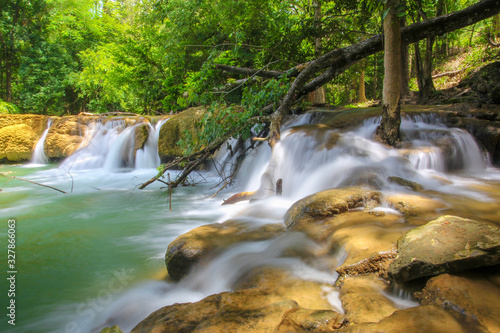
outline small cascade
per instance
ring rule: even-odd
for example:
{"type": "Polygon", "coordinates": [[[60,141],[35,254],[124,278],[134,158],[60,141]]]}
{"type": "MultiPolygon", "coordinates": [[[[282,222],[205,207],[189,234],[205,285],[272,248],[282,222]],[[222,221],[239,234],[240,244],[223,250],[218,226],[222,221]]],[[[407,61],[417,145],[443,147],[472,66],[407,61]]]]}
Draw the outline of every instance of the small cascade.
{"type": "Polygon", "coordinates": [[[65,170],[80,170],[102,168],[105,164],[107,156],[110,151],[113,144],[126,126],[125,121],[120,119],[103,122],[99,120],[90,124],[88,129],[84,135],[84,139],[79,149],[73,154],[63,161],[60,167],[65,170]]]}
{"type": "Polygon", "coordinates": [[[136,153],[135,162],[135,169],[143,169],[154,168],[158,167],[161,163],[160,158],[158,154],[158,142],[162,125],[169,119],[165,119],[158,122],[154,128],[150,123],[149,126],[149,135],[146,143],[142,149],[138,149],[136,153]]]}
{"type": "Polygon", "coordinates": [[[264,196],[274,195],[274,185],[279,178],[283,180],[283,196],[290,199],[297,199],[328,188],[348,186],[368,186],[378,189],[390,188],[394,186],[387,179],[394,176],[410,180],[421,184],[428,188],[441,189],[442,183],[433,176],[436,172],[442,174],[454,170],[470,174],[474,174],[486,168],[487,164],[479,146],[471,134],[461,129],[445,127],[436,116],[425,115],[412,118],[406,116],[402,122],[403,149],[388,148],[372,139],[381,117],[367,119],[361,127],[351,132],[342,133],[333,129],[302,127],[295,127],[283,132],[281,141],[276,145],[265,167],[255,167],[254,163],[256,159],[261,161],[271,154],[269,150],[258,151],[259,157],[253,156],[252,160],[245,160],[240,170],[241,177],[245,182],[244,190],[249,191],[260,189],[259,195],[264,196]]]}
{"type": "Polygon", "coordinates": [[[46,164],[48,163],[48,159],[44,151],[44,146],[45,140],[50,128],[52,121],[50,118],[47,123],[47,127],[42,134],[35,147],[31,162],[31,164],[46,164]]]}
{"type": "Polygon", "coordinates": [[[136,125],[129,127],[125,128],[115,139],[110,145],[105,160],[103,168],[108,171],[115,171],[121,168],[128,167],[128,168],[133,167],[134,159],[134,149],[133,151],[134,146],[135,130],[138,125],[136,125]]]}

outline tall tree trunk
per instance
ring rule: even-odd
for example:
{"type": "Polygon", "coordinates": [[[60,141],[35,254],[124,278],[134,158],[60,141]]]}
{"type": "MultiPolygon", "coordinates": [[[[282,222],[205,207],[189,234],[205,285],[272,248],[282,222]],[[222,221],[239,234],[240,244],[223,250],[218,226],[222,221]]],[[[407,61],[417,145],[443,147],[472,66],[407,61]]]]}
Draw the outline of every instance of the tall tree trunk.
{"type": "MultiPolygon", "coordinates": [[[[322,52],[322,39],[319,35],[321,28],[322,23],[321,22],[322,17],[321,10],[321,0],[313,0],[312,4],[314,12],[314,25],[316,36],[314,39],[314,52],[316,58],[320,56],[322,52]]],[[[308,94],[307,98],[308,102],[314,105],[322,104],[326,103],[325,91],[323,86],[314,91],[308,94]]]]}
{"type": "MultiPolygon", "coordinates": [[[[365,71],[363,67],[360,72],[358,90],[358,103],[362,103],[367,101],[367,100],[365,92],[365,71]]],[[[365,65],[363,64],[362,64],[363,66],[365,65]]]]}
{"type": "Polygon", "coordinates": [[[394,146],[400,141],[400,128],[401,118],[400,114],[401,94],[401,35],[400,22],[396,14],[395,7],[399,4],[399,0],[389,0],[386,4],[385,10],[388,11],[383,23],[384,37],[384,62],[385,72],[383,86],[383,107],[382,120],[376,131],[376,138],[383,143],[394,146]]]}
{"type": "MultiPolygon", "coordinates": [[[[409,48],[408,44],[403,44],[401,51],[401,65],[402,63],[401,72],[401,98],[403,101],[406,97],[410,96],[411,92],[409,86],[410,73],[409,72],[409,54],[408,50],[409,48]]],[[[402,28],[406,26],[406,15],[400,18],[400,24],[402,28]]],[[[402,0],[401,3],[406,9],[406,0],[402,0]]]]}
{"type": "Polygon", "coordinates": [[[493,38],[500,38],[500,14],[499,16],[498,14],[493,17],[493,21],[492,34],[493,38]]]}

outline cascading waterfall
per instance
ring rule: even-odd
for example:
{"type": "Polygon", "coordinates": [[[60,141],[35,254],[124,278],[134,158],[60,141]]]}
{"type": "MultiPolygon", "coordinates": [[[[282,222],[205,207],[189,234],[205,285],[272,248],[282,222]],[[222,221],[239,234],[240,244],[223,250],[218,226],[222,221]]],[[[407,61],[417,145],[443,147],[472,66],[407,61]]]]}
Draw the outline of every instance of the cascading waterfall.
{"type": "Polygon", "coordinates": [[[34,150],[33,155],[31,162],[31,164],[39,165],[40,164],[46,164],[48,163],[48,159],[44,151],[44,146],[45,140],[50,128],[52,121],[50,118],[47,123],[47,127],[42,134],[42,135],[36,145],[34,150]]]}
{"type": "MultiPolygon", "coordinates": [[[[209,187],[179,189],[175,194],[173,211],[165,214],[164,194],[159,191],[133,191],[139,181],[152,177],[138,174],[159,164],[157,148],[160,129],[165,121],[159,121],[155,126],[145,123],[129,125],[122,119],[94,122],[89,125],[81,147],[61,164],[62,170],[74,170],[75,184],[85,182],[85,186],[75,186],[76,196],[54,194],[46,189],[36,199],[2,210],[29,222],[30,214],[40,211],[40,221],[34,221],[31,226],[36,234],[22,246],[34,248],[32,264],[51,265],[51,271],[47,273],[40,269],[32,274],[27,270],[22,277],[29,281],[45,277],[45,282],[54,280],[54,274],[62,280],[47,288],[47,295],[59,294],[59,299],[51,302],[38,296],[25,300],[23,304],[34,303],[45,310],[32,317],[31,331],[76,331],[67,328],[77,327],[81,332],[98,332],[105,326],[118,325],[127,332],[153,311],[172,303],[195,302],[213,293],[233,290],[241,277],[259,267],[277,267],[303,279],[324,282],[325,299],[340,312],[344,311],[334,284],[337,276],[332,266],[339,267],[349,254],[342,244],[328,265],[286,256],[297,249],[314,252],[314,245],[304,234],[288,232],[281,237],[265,241],[240,243],[226,250],[202,267],[197,267],[178,283],[150,279],[156,267],[143,274],[145,268],[156,265],[162,269],[166,246],[178,236],[199,225],[234,220],[254,226],[283,222],[283,216],[295,201],[313,193],[329,188],[353,185],[369,185],[384,193],[408,191],[389,181],[388,177],[397,176],[422,184],[424,188],[438,192],[470,196],[472,191],[460,181],[488,172],[488,162],[474,138],[466,131],[446,127],[435,116],[405,117],[402,122],[403,149],[389,148],[376,142],[372,138],[381,118],[368,118],[360,128],[346,132],[314,124],[315,115],[304,115],[289,123],[282,131],[282,140],[271,150],[266,143],[249,152],[236,175],[237,191],[256,191],[267,199],[221,206],[219,198],[234,194],[226,192],[215,199],[208,199],[205,190],[209,187]],[[132,154],[137,125],[149,127],[149,136],[143,148],[132,154]],[[132,267],[129,280],[117,280],[114,273],[132,267]],[[283,196],[274,196],[274,185],[278,179],[283,179],[283,196]],[[48,240],[41,238],[45,231],[52,233],[48,240]],[[71,254],[58,257],[64,250],[64,245],[71,254]],[[50,242],[51,246],[39,246],[40,242],[50,242]],[[54,265],[51,257],[56,257],[58,265],[54,265]],[[53,312],[46,311],[48,301],[53,312]],[[120,172],[135,167],[134,172],[120,172]]],[[[33,180],[68,189],[67,179],[52,176],[57,173],[47,169],[33,176],[33,180]]],[[[418,305],[398,290],[393,292],[379,291],[400,308],[418,305]]],[[[237,141],[231,141],[232,148],[221,152],[219,165],[236,163],[237,154],[231,153],[237,141]]],[[[376,207],[388,214],[399,215],[396,210],[386,207],[376,207]]]]}
{"type": "Polygon", "coordinates": [[[161,163],[158,154],[158,142],[160,129],[166,120],[160,120],[155,127],[148,123],[140,123],[130,126],[122,119],[118,119],[105,122],[97,121],[90,124],[80,148],[74,154],[69,157],[61,164],[61,168],[65,170],[75,170],[96,169],[101,168],[109,172],[113,172],[123,168],[134,169],[132,168],[141,169],[155,168],[161,163]],[[140,126],[148,126],[149,135],[144,147],[134,152],[135,138],[135,131],[140,126]]]}
{"type": "Polygon", "coordinates": [[[135,160],[135,168],[140,169],[155,168],[159,166],[161,162],[158,153],[158,143],[160,132],[162,126],[169,119],[161,120],[154,127],[149,123],[149,134],[148,139],[143,148],[137,150],[135,160]]]}

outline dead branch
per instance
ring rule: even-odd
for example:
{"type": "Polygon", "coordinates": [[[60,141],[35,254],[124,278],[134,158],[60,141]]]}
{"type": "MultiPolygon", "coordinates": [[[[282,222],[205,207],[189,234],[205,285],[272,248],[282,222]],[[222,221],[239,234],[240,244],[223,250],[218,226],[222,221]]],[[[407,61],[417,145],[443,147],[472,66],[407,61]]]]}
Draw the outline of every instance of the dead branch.
{"type": "Polygon", "coordinates": [[[238,133],[246,127],[259,123],[269,123],[271,117],[267,116],[258,116],[249,119],[247,122],[239,127],[229,131],[224,135],[211,143],[204,149],[192,154],[179,157],[168,163],[164,164],[163,173],[152,178],[141,185],[138,189],[143,189],[154,182],[168,170],[182,163],[187,163],[181,173],[173,182],[169,182],[169,186],[175,188],[185,180],[188,175],[209,158],[230,138],[238,133]]]}
{"type": "Polygon", "coordinates": [[[491,35],[490,31],[489,33],[488,31],[487,38],[488,42],[491,46],[496,47],[500,47],[500,43],[496,43],[491,35]]]}
{"type": "Polygon", "coordinates": [[[432,76],[433,79],[442,77],[447,76],[454,76],[466,70],[465,69],[465,68],[462,69],[454,71],[446,72],[438,74],[432,76]]]}
{"type": "Polygon", "coordinates": [[[4,173],[0,173],[0,176],[7,177],[5,178],[15,179],[27,182],[40,186],[49,188],[60,192],[66,194],[66,192],[57,188],[47,185],[35,182],[27,179],[21,178],[15,176],[11,176],[7,175],[4,173]]]}

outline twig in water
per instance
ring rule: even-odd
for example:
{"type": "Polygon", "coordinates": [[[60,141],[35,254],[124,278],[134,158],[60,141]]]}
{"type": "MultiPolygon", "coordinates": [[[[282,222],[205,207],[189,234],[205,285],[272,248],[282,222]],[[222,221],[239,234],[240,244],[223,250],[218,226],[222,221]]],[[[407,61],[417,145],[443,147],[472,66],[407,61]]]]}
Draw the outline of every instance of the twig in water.
{"type": "Polygon", "coordinates": [[[66,192],[57,188],[47,185],[46,185],[29,180],[21,178],[14,176],[9,176],[3,173],[0,173],[0,175],[6,177],[6,178],[15,179],[27,182],[32,183],[39,186],[47,187],[60,192],[66,194],[66,192]]]}

